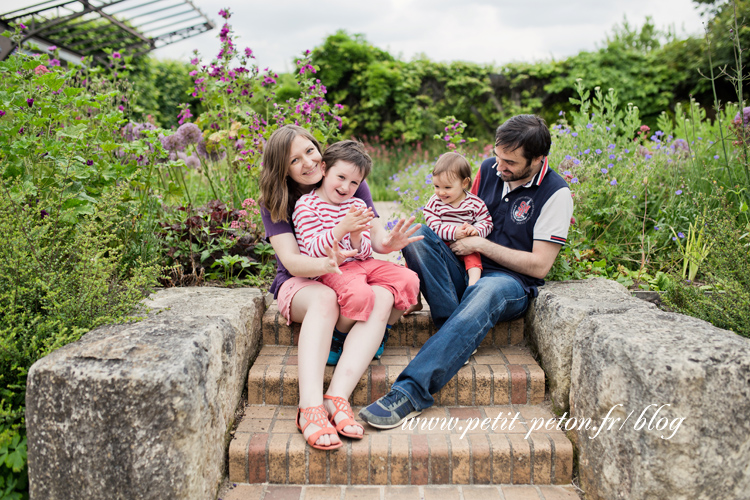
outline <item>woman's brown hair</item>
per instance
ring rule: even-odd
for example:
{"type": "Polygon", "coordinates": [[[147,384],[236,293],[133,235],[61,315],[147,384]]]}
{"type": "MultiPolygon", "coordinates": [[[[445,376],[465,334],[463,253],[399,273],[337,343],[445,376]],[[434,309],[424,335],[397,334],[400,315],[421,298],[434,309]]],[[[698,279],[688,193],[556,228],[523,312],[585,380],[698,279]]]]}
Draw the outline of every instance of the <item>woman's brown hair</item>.
{"type": "Polygon", "coordinates": [[[260,177],[261,204],[269,211],[272,222],[289,221],[297,199],[303,194],[304,188],[289,177],[291,145],[295,138],[299,136],[309,139],[322,155],[320,143],[304,128],[293,125],[286,125],[273,132],[266,143],[263,154],[263,166],[260,177]]]}

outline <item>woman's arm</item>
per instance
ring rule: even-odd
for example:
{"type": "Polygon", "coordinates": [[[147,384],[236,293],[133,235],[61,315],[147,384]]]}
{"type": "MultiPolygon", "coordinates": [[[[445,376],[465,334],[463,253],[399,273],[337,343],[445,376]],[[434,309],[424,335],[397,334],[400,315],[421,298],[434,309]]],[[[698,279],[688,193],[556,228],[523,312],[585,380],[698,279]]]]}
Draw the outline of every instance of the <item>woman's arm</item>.
{"type": "Polygon", "coordinates": [[[357,252],[353,250],[347,251],[340,249],[336,240],[332,247],[326,247],[327,257],[317,258],[305,256],[301,254],[295,236],[291,233],[282,233],[268,238],[280,261],[293,276],[302,277],[315,277],[330,273],[342,274],[338,266],[343,260],[356,254],[357,252]]]}

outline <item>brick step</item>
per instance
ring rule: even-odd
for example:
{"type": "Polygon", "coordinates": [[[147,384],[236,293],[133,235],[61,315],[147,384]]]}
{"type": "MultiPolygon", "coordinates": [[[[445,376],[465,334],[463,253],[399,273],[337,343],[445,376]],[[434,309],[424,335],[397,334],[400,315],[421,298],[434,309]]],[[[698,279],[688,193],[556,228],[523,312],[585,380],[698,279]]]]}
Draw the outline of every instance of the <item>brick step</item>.
{"type": "MultiPolygon", "coordinates": [[[[529,426],[538,418],[548,422],[554,418],[550,412],[538,406],[517,405],[462,407],[433,407],[424,411],[420,417],[436,424],[433,430],[418,428],[380,431],[365,424],[365,437],[361,440],[342,439],[345,445],[334,451],[320,451],[308,446],[295,425],[296,406],[248,405],[231,441],[229,449],[229,481],[237,483],[311,484],[347,485],[364,484],[376,485],[497,484],[568,484],[572,481],[573,453],[571,442],[553,424],[528,434],[529,426]],[[470,431],[464,431],[470,422],[477,422],[479,426],[470,431]],[[453,428],[443,425],[453,422],[453,428]]],[[[360,408],[354,407],[355,417],[360,408]]]]}
{"type": "MultiPolygon", "coordinates": [[[[545,388],[544,372],[532,356],[528,348],[519,346],[497,347],[480,347],[467,365],[461,368],[449,383],[435,395],[435,404],[441,406],[455,406],[525,404],[539,404],[544,400],[545,388]]],[[[261,350],[248,375],[248,404],[297,405],[299,401],[299,393],[297,363],[297,346],[272,346],[266,345],[261,350]]],[[[374,360],[362,376],[351,396],[352,405],[366,406],[385,394],[408,363],[417,354],[419,347],[392,347],[388,346],[380,360],[374,360]]],[[[325,366],[324,387],[328,385],[335,367],[325,366]]]]}
{"type": "MultiPolygon", "coordinates": [[[[393,326],[387,346],[406,346],[415,347],[423,345],[436,330],[430,316],[428,307],[425,303],[425,309],[402,318],[393,326]]],[[[279,313],[276,300],[274,301],[265,312],[262,321],[263,345],[298,345],[300,326],[297,322],[287,326],[285,319],[279,313]]],[[[494,346],[499,347],[523,344],[524,340],[524,319],[520,318],[510,322],[498,323],[487,335],[480,346],[494,346]]]]}
{"type": "Polygon", "coordinates": [[[526,486],[508,485],[474,486],[465,485],[461,486],[366,486],[362,485],[344,486],[326,486],[312,485],[308,486],[234,483],[220,493],[220,500],[329,500],[333,499],[358,500],[379,500],[383,499],[418,500],[502,500],[580,500],[574,486],[526,486]]]}

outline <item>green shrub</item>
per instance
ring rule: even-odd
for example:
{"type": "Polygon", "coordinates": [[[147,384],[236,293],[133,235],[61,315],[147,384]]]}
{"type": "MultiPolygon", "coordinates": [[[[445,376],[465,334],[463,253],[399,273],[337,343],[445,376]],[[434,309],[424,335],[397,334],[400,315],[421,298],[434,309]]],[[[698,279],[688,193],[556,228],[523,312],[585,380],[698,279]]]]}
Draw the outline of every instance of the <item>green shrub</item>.
{"type": "MultiPolygon", "coordinates": [[[[706,212],[705,225],[705,236],[709,249],[707,257],[701,266],[702,279],[700,284],[692,283],[675,277],[664,298],[667,305],[682,313],[703,319],[718,327],[730,330],[740,335],[750,338],[750,324],[747,320],[750,316],[750,227],[745,216],[747,212],[741,213],[739,218],[734,216],[737,210],[715,210],[706,212]]],[[[730,204],[724,200],[725,206],[730,204]]]]}
{"type": "Polygon", "coordinates": [[[126,225],[132,224],[135,214],[130,205],[119,204],[122,193],[117,190],[103,196],[92,208],[93,213],[71,218],[72,208],[65,208],[76,194],[66,189],[51,188],[45,200],[24,196],[18,182],[4,186],[0,198],[0,284],[0,444],[0,492],[10,498],[24,498],[26,486],[25,426],[24,417],[26,378],[29,369],[35,361],[56,349],[79,338],[85,332],[100,325],[124,320],[134,307],[155,284],[159,273],[157,266],[142,262],[126,267],[122,265],[123,246],[119,235],[126,225]]]}

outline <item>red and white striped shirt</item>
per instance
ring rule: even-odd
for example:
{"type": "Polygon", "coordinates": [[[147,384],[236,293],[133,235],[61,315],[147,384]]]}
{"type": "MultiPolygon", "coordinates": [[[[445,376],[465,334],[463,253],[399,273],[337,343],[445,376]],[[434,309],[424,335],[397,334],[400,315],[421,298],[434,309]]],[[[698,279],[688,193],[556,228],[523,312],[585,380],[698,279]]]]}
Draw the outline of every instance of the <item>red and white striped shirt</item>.
{"type": "Polygon", "coordinates": [[[456,230],[465,222],[470,224],[476,228],[480,237],[486,238],[493,228],[492,218],[484,202],[476,195],[466,192],[466,196],[457,207],[443,202],[435,195],[431,197],[424,209],[425,222],[443,241],[454,241],[456,230]]]}
{"type": "MultiPolygon", "coordinates": [[[[365,202],[358,198],[353,197],[336,206],[321,199],[314,191],[301,197],[296,203],[292,218],[297,240],[301,254],[313,257],[326,257],[325,246],[332,246],[334,241],[333,230],[338,223],[343,219],[352,207],[367,208],[365,202]]],[[[369,229],[362,232],[360,250],[358,254],[353,257],[348,258],[345,262],[353,260],[365,260],[372,257],[372,249],[369,229]]],[[[339,247],[343,250],[353,250],[350,234],[346,234],[339,243],[339,247]]]]}

